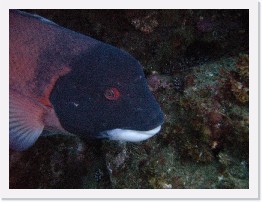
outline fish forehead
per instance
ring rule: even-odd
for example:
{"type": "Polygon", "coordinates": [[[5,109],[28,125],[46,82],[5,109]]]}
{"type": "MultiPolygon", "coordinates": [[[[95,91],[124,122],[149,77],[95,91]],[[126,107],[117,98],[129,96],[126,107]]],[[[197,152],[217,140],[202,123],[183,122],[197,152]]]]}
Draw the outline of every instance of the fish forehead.
{"type": "Polygon", "coordinates": [[[88,83],[92,86],[96,84],[96,85],[100,86],[113,85],[121,86],[126,85],[131,85],[142,82],[146,83],[145,77],[141,66],[137,60],[127,53],[119,49],[106,44],[100,44],[74,58],[69,65],[72,69],[71,79],[83,84],[88,83]]]}
{"type": "MultiPolygon", "coordinates": [[[[97,72],[100,74],[113,72],[114,73],[119,72],[126,75],[139,74],[137,73],[144,75],[140,64],[136,59],[126,52],[120,49],[104,43],[101,43],[83,52],[73,59],[69,66],[80,71],[84,68],[85,69],[89,69],[91,74],[97,72]]],[[[84,73],[86,72],[81,72],[84,73]]]]}

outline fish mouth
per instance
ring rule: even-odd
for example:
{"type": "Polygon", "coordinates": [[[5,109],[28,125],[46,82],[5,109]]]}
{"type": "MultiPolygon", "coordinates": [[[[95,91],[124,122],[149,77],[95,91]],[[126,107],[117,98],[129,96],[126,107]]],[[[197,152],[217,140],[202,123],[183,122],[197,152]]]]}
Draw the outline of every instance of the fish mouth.
{"type": "Polygon", "coordinates": [[[135,123],[133,127],[116,128],[103,131],[99,133],[96,137],[99,138],[106,138],[112,140],[130,142],[138,142],[146,140],[150,138],[159,132],[164,121],[164,116],[162,112],[161,110],[160,112],[151,117],[151,119],[143,124],[140,125],[135,123]]]}
{"type": "Polygon", "coordinates": [[[133,142],[138,142],[146,140],[150,138],[159,132],[161,128],[161,125],[157,126],[157,127],[147,131],[141,131],[125,129],[118,129],[120,128],[104,131],[100,133],[99,132],[98,138],[106,138],[112,140],[118,141],[133,142]]]}

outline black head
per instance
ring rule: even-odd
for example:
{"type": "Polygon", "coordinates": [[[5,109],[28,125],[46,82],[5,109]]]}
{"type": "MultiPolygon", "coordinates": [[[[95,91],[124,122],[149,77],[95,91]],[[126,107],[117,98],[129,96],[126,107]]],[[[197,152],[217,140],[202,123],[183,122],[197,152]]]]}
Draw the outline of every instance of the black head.
{"type": "Polygon", "coordinates": [[[102,44],[85,52],[73,59],[69,66],[71,72],[59,78],[51,94],[50,98],[62,126],[68,131],[75,134],[94,135],[104,131],[119,128],[132,130],[147,131],[155,128],[163,123],[163,114],[158,104],[148,88],[146,80],[140,64],[137,60],[127,53],[121,50],[106,44],[102,44]]]}

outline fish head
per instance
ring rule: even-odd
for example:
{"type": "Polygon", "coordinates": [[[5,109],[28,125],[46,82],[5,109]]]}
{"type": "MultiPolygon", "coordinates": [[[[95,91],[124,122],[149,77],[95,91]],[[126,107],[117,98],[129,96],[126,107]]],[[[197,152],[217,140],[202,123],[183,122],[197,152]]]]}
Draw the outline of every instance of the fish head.
{"type": "Polygon", "coordinates": [[[125,51],[106,44],[101,44],[85,51],[73,59],[69,65],[71,71],[67,74],[58,79],[50,96],[50,100],[54,108],[58,118],[63,128],[69,132],[74,134],[87,135],[98,138],[106,138],[114,140],[137,142],[147,139],[159,132],[160,128],[163,123],[164,117],[159,105],[149,89],[141,66],[137,60],[125,51]]]}

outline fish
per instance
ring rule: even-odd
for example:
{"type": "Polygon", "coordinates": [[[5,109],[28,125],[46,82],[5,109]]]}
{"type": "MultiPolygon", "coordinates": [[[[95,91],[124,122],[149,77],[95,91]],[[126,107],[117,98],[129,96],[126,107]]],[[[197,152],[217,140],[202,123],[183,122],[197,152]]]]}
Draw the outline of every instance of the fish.
{"type": "Polygon", "coordinates": [[[141,64],[126,51],[90,37],[63,27],[40,16],[17,10],[10,9],[9,14],[9,146],[11,150],[23,151],[33,146],[40,136],[44,136],[46,131],[51,134],[71,134],[91,138],[105,138],[111,140],[129,142],[138,142],[146,140],[159,132],[164,121],[164,115],[157,101],[150,91],[141,64]]]}

